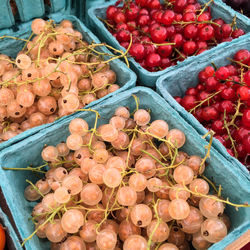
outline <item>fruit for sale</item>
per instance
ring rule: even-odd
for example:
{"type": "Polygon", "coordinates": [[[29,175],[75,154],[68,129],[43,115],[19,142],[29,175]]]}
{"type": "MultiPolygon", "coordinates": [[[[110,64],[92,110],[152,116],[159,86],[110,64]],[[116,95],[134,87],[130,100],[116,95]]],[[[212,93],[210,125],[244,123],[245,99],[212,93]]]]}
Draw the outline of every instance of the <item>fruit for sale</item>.
{"type": "Polygon", "coordinates": [[[237,158],[249,169],[250,159],[249,160],[250,148],[250,110],[249,106],[250,102],[250,92],[249,81],[250,71],[249,67],[250,63],[250,53],[247,49],[242,49],[235,54],[233,59],[229,60],[233,63],[218,68],[214,65],[212,66],[208,66],[198,74],[199,81],[198,85],[187,89],[183,97],[175,97],[176,101],[181,104],[184,108],[195,116],[197,120],[209,130],[213,130],[215,133],[215,138],[219,140],[227,149],[228,153],[237,158]]]}
{"type": "Polygon", "coordinates": [[[106,24],[107,28],[123,47],[129,50],[129,54],[145,69],[153,72],[163,70],[168,67],[176,65],[178,61],[183,61],[189,56],[197,55],[223,42],[230,41],[246,33],[241,29],[237,28],[236,20],[234,19],[231,24],[227,24],[222,18],[213,19],[210,7],[214,2],[211,0],[202,5],[195,0],[183,0],[169,1],[151,0],[147,1],[143,0],[130,1],[126,0],[124,1],[118,0],[116,4],[108,7],[106,11],[106,19],[99,18],[106,24]]]}
{"type": "Polygon", "coordinates": [[[97,50],[104,44],[89,44],[83,40],[82,34],[78,31],[73,29],[72,21],[64,20],[57,26],[52,20],[46,21],[42,19],[35,19],[30,26],[34,35],[29,40],[25,40],[26,44],[22,51],[19,52],[16,59],[12,59],[6,55],[0,54],[0,123],[0,142],[5,141],[13,137],[26,130],[46,123],[50,123],[63,116],[70,114],[94,101],[107,95],[119,89],[119,85],[116,82],[116,73],[110,67],[109,63],[112,59],[123,57],[124,53],[104,59],[102,53],[97,50]]]}
{"type": "Polygon", "coordinates": [[[97,125],[100,114],[95,110],[84,110],[88,112],[94,112],[96,116],[95,122],[92,129],[85,120],[78,118],[71,120],[69,127],[70,134],[66,141],[55,145],[46,145],[40,153],[46,164],[36,167],[29,167],[30,170],[40,172],[50,167],[45,173],[45,177],[33,183],[27,180],[29,184],[23,194],[28,201],[39,201],[33,208],[32,216],[36,226],[34,233],[25,239],[24,243],[35,235],[40,238],[46,238],[55,246],[65,249],[89,249],[93,247],[103,250],[112,249],[160,249],[189,249],[189,243],[198,249],[219,241],[227,235],[229,220],[224,214],[225,205],[242,206],[250,206],[246,204],[236,205],[221,197],[221,186],[218,191],[211,181],[203,176],[212,141],[210,142],[206,156],[202,158],[196,155],[189,155],[179,149],[186,143],[186,138],[184,133],[178,129],[169,127],[167,122],[163,120],[157,120],[151,121],[151,114],[149,110],[139,108],[138,99],[134,96],[137,105],[134,111],[124,107],[118,107],[107,124],[97,125]],[[209,183],[213,186],[214,190],[210,189],[209,183]]]}

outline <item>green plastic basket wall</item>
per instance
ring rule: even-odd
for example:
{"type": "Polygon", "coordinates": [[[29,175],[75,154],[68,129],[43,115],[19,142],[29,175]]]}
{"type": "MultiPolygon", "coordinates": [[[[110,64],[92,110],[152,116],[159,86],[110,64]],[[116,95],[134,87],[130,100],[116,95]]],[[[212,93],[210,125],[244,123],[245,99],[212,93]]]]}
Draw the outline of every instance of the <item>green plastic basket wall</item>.
{"type": "MultiPolygon", "coordinates": [[[[166,74],[162,76],[157,80],[156,87],[157,92],[163,96],[164,98],[190,125],[197,130],[199,134],[203,135],[207,133],[207,129],[204,128],[195,117],[184,109],[180,104],[175,101],[174,96],[183,96],[188,88],[196,86],[198,83],[198,73],[213,62],[218,67],[230,64],[228,57],[232,58],[237,51],[241,49],[246,49],[250,50],[250,34],[240,38],[209,54],[180,68],[166,74]]],[[[229,155],[225,147],[216,139],[214,139],[213,144],[216,149],[225,157],[234,164],[240,168],[244,171],[248,172],[245,167],[235,158],[229,155]]]]}
{"type": "MultiPolygon", "coordinates": [[[[140,85],[154,87],[156,83],[157,78],[166,73],[179,68],[193,61],[198,60],[204,56],[208,55],[214,50],[218,48],[222,48],[228,43],[222,43],[216,47],[206,51],[199,55],[190,57],[184,61],[179,63],[175,66],[170,67],[162,71],[154,72],[150,72],[140,66],[133,58],[128,58],[132,69],[136,72],[140,85]]],[[[106,41],[110,45],[116,48],[125,50],[107,29],[103,23],[97,17],[106,18],[106,8],[117,1],[111,1],[111,2],[104,4],[100,6],[95,6],[88,10],[88,15],[87,17],[89,26],[94,33],[98,36],[100,40],[106,41]]],[[[212,17],[217,18],[221,17],[228,23],[232,22],[233,18],[236,14],[238,27],[243,29],[246,33],[250,31],[250,19],[243,15],[233,10],[224,4],[215,0],[213,5],[211,5],[212,17]]],[[[198,0],[198,2],[203,4],[207,2],[207,0],[198,0]]]]}
{"type": "MultiPolygon", "coordinates": [[[[97,104],[101,101],[110,97],[115,94],[135,86],[136,78],[135,73],[128,68],[124,63],[119,60],[115,60],[110,62],[111,69],[115,71],[117,75],[117,82],[120,86],[120,89],[104,97],[93,102],[85,107],[91,107],[97,104]]],[[[100,43],[99,39],[78,19],[72,15],[68,15],[60,13],[55,13],[47,17],[52,19],[57,23],[61,22],[62,20],[67,19],[73,22],[75,28],[80,31],[83,35],[83,37],[87,42],[92,43],[90,42],[100,43]]],[[[23,42],[11,39],[0,40],[0,53],[3,53],[13,57],[21,50],[24,44],[23,42]]],[[[0,144],[0,150],[16,142],[21,140],[26,137],[35,133],[42,129],[52,125],[52,123],[48,124],[45,124],[28,130],[18,135],[7,141],[0,144]]],[[[31,33],[30,27],[31,21],[24,23],[20,24],[19,31],[15,32],[14,36],[21,38],[28,38],[31,33]]],[[[109,52],[105,47],[101,47],[99,51],[105,52],[109,52]]],[[[60,119],[64,119],[64,117],[60,119]]]]}
{"type": "MultiPolygon", "coordinates": [[[[185,132],[186,136],[186,143],[182,149],[191,155],[196,154],[204,158],[206,151],[204,147],[209,143],[198,134],[196,130],[183,119],[165,100],[152,90],[144,87],[137,87],[121,93],[95,106],[94,109],[99,111],[101,117],[100,124],[105,122],[107,123],[117,107],[122,106],[128,106],[132,112],[136,106],[132,94],[136,95],[139,99],[141,108],[146,108],[151,110],[152,120],[159,119],[163,119],[168,122],[170,128],[178,128],[185,132]]],[[[69,134],[68,127],[70,121],[76,117],[80,117],[86,120],[91,127],[94,124],[95,116],[94,112],[79,112],[61,121],[48,128],[44,129],[20,142],[7,148],[0,153],[0,166],[11,167],[25,167],[32,163],[34,167],[42,164],[42,160],[40,154],[45,144],[50,145],[54,145],[66,139],[69,134]]],[[[30,216],[34,203],[27,202],[24,198],[23,193],[27,184],[24,180],[29,179],[33,182],[37,180],[36,175],[26,171],[18,171],[4,170],[0,167],[0,175],[2,180],[0,183],[8,205],[14,218],[17,227],[22,238],[23,239],[30,235],[34,229],[31,221],[27,220],[30,216]]],[[[212,148],[205,174],[217,184],[221,184],[223,188],[222,195],[229,198],[232,202],[239,203],[250,202],[249,177],[247,174],[234,166],[217,152],[214,148],[212,148]]],[[[234,207],[227,207],[226,212],[230,217],[232,226],[228,236],[218,243],[213,245],[210,249],[222,250],[229,244],[234,241],[250,227],[250,209],[240,207],[238,212],[234,207]]],[[[27,250],[43,250],[48,249],[49,245],[48,241],[39,239],[35,236],[25,244],[27,250]]]]}

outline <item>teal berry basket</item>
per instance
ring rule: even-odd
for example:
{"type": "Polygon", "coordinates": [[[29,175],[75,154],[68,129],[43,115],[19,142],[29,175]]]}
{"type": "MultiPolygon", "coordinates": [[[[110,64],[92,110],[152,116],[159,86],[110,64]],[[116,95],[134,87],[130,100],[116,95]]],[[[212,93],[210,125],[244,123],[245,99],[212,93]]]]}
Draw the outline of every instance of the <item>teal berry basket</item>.
{"type": "Polygon", "coordinates": [[[0,26],[0,35],[4,35],[16,32],[19,28],[18,26],[35,18],[39,17],[43,17],[47,15],[55,13],[70,14],[77,15],[78,8],[76,8],[74,0],[51,0],[47,1],[39,0],[18,0],[12,1],[0,0],[1,7],[0,26]],[[11,2],[16,4],[17,10],[14,14],[11,9],[11,2]]]}
{"type": "MultiPolygon", "coordinates": [[[[124,63],[119,60],[114,60],[110,62],[111,69],[116,73],[117,77],[117,84],[121,87],[116,92],[111,93],[106,96],[91,103],[84,108],[91,107],[108,98],[122,91],[126,90],[135,86],[136,76],[134,72],[127,67],[124,63]]],[[[81,32],[85,40],[89,43],[101,43],[98,39],[79,19],[72,15],[68,15],[61,13],[56,13],[48,16],[48,18],[53,19],[57,24],[63,20],[67,19],[73,22],[74,28],[81,32]]],[[[21,50],[24,44],[23,42],[11,39],[0,40],[0,53],[6,54],[12,57],[15,57],[17,53],[21,50]]],[[[45,128],[50,126],[54,123],[46,124],[45,124],[28,130],[18,135],[7,141],[0,144],[0,150],[29,136],[45,128]]],[[[14,35],[15,37],[27,39],[31,33],[31,21],[29,21],[20,25],[20,29],[14,35]]],[[[106,47],[100,47],[99,49],[101,52],[110,53],[106,47]]],[[[61,117],[59,120],[63,119],[66,117],[61,117]]],[[[58,120],[53,122],[55,123],[59,121],[58,120]]]]}
{"type": "Polygon", "coordinates": [[[13,245],[11,246],[15,248],[12,250],[17,250],[22,249],[21,244],[17,235],[10,222],[9,221],[8,217],[2,210],[0,206],[0,222],[5,229],[6,238],[7,237],[9,237],[13,245]]]}
{"type": "MultiPolygon", "coordinates": [[[[204,157],[206,153],[205,146],[208,145],[207,141],[201,137],[193,127],[189,124],[160,96],[150,89],[143,87],[137,87],[115,95],[92,108],[100,113],[99,124],[107,123],[114,113],[117,107],[122,106],[129,107],[131,112],[135,110],[136,106],[133,94],[139,98],[140,108],[150,109],[152,120],[163,119],[168,123],[170,128],[177,128],[185,132],[186,136],[186,144],[180,149],[191,155],[195,154],[204,157]]],[[[88,122],[90,127],[93,127],[95,116],[94,112],[79,112],[60,121],[52,126],[42,130],[20,142],[7,148],[0,153],[0,165],[8,168],[15,167],[24,168],[31,164],[38,166],[42,164],[41,152],[45,144],[48,145],[55,145],[66,139],[69,134],[68,125],[73,118],[80,117],[84,119],[88,122]]],[[[32,223],[29,219],[34,204],[26,201],[23,195],[24,190],[27,185],[26,178],[35,183],[38,177],[29,171],[20,171],[4,170],[0,167],[0,175],[3,179],[0,183],[6,200],[22,239],[28,237],[34,230],[32,223]]],[[[211,154],[207,161],[208,166],[206,168],[205,175],[216,183],[222,185],[222,197],[229,197],[231,202],[240,203],[250,202],[249,177],[242,169],[237,168],[226,159],[212,147],[210,152],[211,154]]],[[[226,212],[231,220],[231,229],[228,235],[221,241],[208,248],[212,250],[221,250],[233,242],[241,235],[245,233],[250,226],[250,208],[239,208],[238,211],[233,207],[226,206],[226,212]]],[[[49,242],[45,240],[40,240],[35,236],[25,244],[27,250],[44,250],[49,248],[49,242]]]]}
{"type": "MultiPolygon", "coordinates": [[[[207,129],[204,128],[195,117],[184,109],[180,104],[175,101],[174,96],[184,96],[186,90],[190,87],[195,87],[198,83],[198,73],[213,62],[217,67],[224,66],[231,63],[227,58],[233,58],[234,54],[239,50],[244,49],[250,50],[250,34],[247,35],[236,40],[231,43],[227,44],[222,48],[218,48],[217,50],[205,55],[198,60],[184,66],[175,70],[177,71],[170,72],[162,76],[157,80],[156,87],[157,92],[162,95],[165,100],[201,135],[207,134],[207,129]]],[[[233,157],[229,154],[224,146],[216,139],[213,139],[213,146],[226,158],[243,171],[248,172],[245,166],[242,165],[237,159],[233,157]]]]}
{"type": "MultiPolygon", "coordinates": [[[[222,43],[211,49],[202,53],[202,54],[195,56],[188,57],[187,59],[182,62],[178,62],[176,66],[173,66],[161,71],[155,72],[150,72],[145,69],[131,57],[129,60],[132,70],[136,73],[138,77],[138,81],[140,85],[151,87],[155,87],[156,81],[160,76],[172,71],[176,70],[180,68],[201,58],[208,55],[218,48],[223,48],[228,42],[222,43]]],[[[116,1],[112,1],[107,3],[100,6],[95,6],[89,9],[87,17],[89,26],[94,33],[98,36],[100,40],[106,41],[107,43],[115,48],[125,50],[113,36],[108,30],[103,23],[98,18],[106,19],[106,11],[109,5],[115,4],[116,1]]],[[[212,17],[217,18],[221,17],[228,23],[232,22],[234,16],[237,16],[237,21],[238,27],[243,29],[246,33],[250,31],[250,19],[243,15],[233,10],[224,4],[220,2],[215,0],[213,5],[211,5],[212,17]]],[[[198,0],[199,3],[203,4],[207,2],[207,0],[198,0]]]]}

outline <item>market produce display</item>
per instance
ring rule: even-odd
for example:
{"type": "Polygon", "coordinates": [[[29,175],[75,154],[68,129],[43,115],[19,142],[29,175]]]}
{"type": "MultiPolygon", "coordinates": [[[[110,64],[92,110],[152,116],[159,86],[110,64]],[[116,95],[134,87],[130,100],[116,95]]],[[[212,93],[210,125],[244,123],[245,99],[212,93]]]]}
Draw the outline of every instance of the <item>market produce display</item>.
{"type": "Polygon", "coordinates": [[[55,250],[159,250],[224,249],[235,246],[240,247],[247,243],[250,224],[249,184],[250,158],[250,51],[247,43],[250,24],[246,18],[225,5],[222,1],[246,15],[250,15],[250,0],[194,0],[120,0],[98,7],[102,1],[93,1],[83,26],[80,20],[84,17],[87,1],[39,0],[11,1],[3,2],[0,20],[0,132],[0,187],[6,206],[0,225],[0,249],[55,250]],[[154,87],[156,82],[169,83],[170,88],[156,88],[165,100],[152,90],[142,87],[135,87],[136,76],[138,85],[154,87]],[[186,79],[192,74],[199,79],[197,86],[194,78],[186,79]],[[32,12],[31,4],[40,6],[32,12]],[[219,53],[229,48],[227,56],[219,53]],[[215,137],[223,144],[212,143],[215,137]],[[219,60],[213,56],[217,53],[221,55],[219,60]],[[225,58],[229,55],[228,64],[225,66],[225,58]],[[97,36],[107,42],[99,42],[97,36]],[[164,95],[164,89],[169,98],[164,95]]]}
{"type": "Polygon", "coordinates": [[[212,130],[216,133],[215,138],[219,140],[227,149],[228,153],[237,158],[249,169],[250,137],[250,118],[249,114],[250,88],[250,72],[249,68],[250,62],[250,51],[243,49],[237,52],[234,56],[234,58],[228,59],[232,62],[224,67],[217,68],[216,65],[208,66],[199,73],[199,83],[196,87],[188,88],[183,97],[175,97],[175,100],[196,117],[200,123],[204,125],[208,130],[212,130]]]}
{"type": "Polygon", "coordinates": [[[223,2],[224,2],[236,10],[248,16],[249,18],[250,16],[250,1],[248,0],[223,0],[223,2]]]}
{"type": "Polygon", "coordinates": [[[34,35],[31,40],[25,40],[26,44],[23,50],[18,53],[16,59],[12,59],[5,55],[0,55],[0,74],[1,78],[0,99],[0,137],[1,141],[5,141],[30,128],[44,124],[53,122],[60,117],[71,114],[80,108],[121,88],[116,82],[116,73],[110,69],[109,62],[115,58],[119,58],[119,56],[108,55],[109,59],[104,59],[101,52],[98,52],[98,48],[104,44],[89,44],[82,40],[82,34],[74,29],[72,23],[67,20],[62,21],[59,25],[55,25],[52,20],[48,21],[41,19],[35,19],[32,23],[31,27],[34,35]]]}
{"type": "Polygon", "coordinates": [[[144,0],[137,0],[135,1],[123,1],[123,5],[119,5],[122,1],[117,1],[117,3],[108,7],[106,13],[106,20],[100,18],[106,25],[109,30],[122,46],[129,50],[130,55],[145,69],[155,72],[177,64],[177,62],[185,60],[188,56],[197,55],[215,46],[219,43],[226,42],[245,34],[243,30],[237,28],[236,18],[232,19],[232,23],[227,23],[221,18],[213,19],[209,6],[213,4],[213,0],[209,1],[203,6],[195,0],[185,0],[167,1],[161,4],[159,0],[146,1],[144,0]]]}
{"type": "Polygon", "coordinates": [[[180,129],[170,128],[164,120],[152,120],[149,110],[142,109],[138,106],[131,114],[127,107],[118,107],[109,122],[98,126],[98,112],[94,110],[96,116],[95,123],[91,129],[85,120],[78,118],[72,119],[68,127],[70,134],[65,141],[54,146],[46,145],[40,154],[46,164],[30,167],[30,170],[41,172],[45,167],[50,166],[45,176],[34,184],[30,181],[24,192],[25,198],[29,201],[39,201],[35,206],[32,213],[32,220],[35,224],[35,232],[25,239],[24,244],[32,237],[47,238],[51,243],[51,248],[72,249],[74,245],[79,249],[91,249],[95,247],[102,250],[109,249],[122,249],[126,250],[135,249],[190,249],[191,244],[196,249],[207,248],[213,243],[220,241],[226,236],[230,227],[230,220],[224,213],[226,204],[238,206],[221,197],[221,185],[218,191],[213,183],[203,175],[206,165],[206,159],[196,155],[189,155],[179,149],[186,143],[185,135],[180,129]]]}

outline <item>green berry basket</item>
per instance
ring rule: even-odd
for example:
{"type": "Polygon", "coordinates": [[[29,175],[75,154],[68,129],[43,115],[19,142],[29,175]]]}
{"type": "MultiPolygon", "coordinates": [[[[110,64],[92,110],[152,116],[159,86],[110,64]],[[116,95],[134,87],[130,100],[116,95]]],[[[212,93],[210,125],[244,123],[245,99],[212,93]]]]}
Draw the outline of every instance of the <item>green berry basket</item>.
{"type": "MultiPolygon", "coordinates": [[[[104,97],[93,102],[85,107],[91,107],[97,104],[103,100],[111,97],[111,96],[135,86],[136,76],[134,72],[127,67],[124,63],[119,60],[114,60],[110,62],[111,69],[116,73],[117,77],[117,84],[121,87],[116,91],[109,94],[104,97]]],[[[57,23],[59,23],[63,20],[67,19],[73,22],[74,28],[81,32],[85,40],[89,43],[101,43],[98,39],[79,19],[72,15],[68,15],[63,12],[58,12],[53,14],[48,15],[47,18],[52,19],[57,23]]],[[[0,54],[7,54],[8,56],[15,57],[19,51],[23,48],[24,42],[16,40],[6,38],[4,39],[0,39],[0,54]]],[[[18,25],[18,30],[13,33],[13,29],[6,29],[0,31],[0,36],[4,34],[5,35],[15,36],[16,37],[26,39],[30,36],[31,32],[31,21],[27,21],[18,25]]],[[[48,127],[52,125],[52,123],[48,124],[45,124],[28,130],[18,135],[7,141],[0,144],[0,150],[25,138],[39,131],[44,128],[48,127]]],[[[102,52],[111,54],[106,47],[97,48],[102,52]]],[[[64,116],[58,120],[66,118],[64,116]]]]}
{"type": "MultiPolygon", "coordinates": [[[[231,43],[227,44],[223,47],[216,50],[207,55],[180,68],[175,71],[165,74],[158,79],[156,85],[156,89],[159,94],[162,95],[165,100],[201,135],[207,134],[207,129],[204,128],[195,117],[184,109],[180,104],[175,101],[174,96],[183,96],[186,90],[190,87],[195,87],[198,83],[198,76],[199,72],[212,63],[213,63],[218,67],[224,66],[231,63],[227,58],[233,58],[234,54],[239,50],[244,49],[250,50],[250,34],[247,35],[236,40],[231,43]]],[[[215,138],[212,145],[226,158],[236,166],[244,171],[248,173],[246,167],[241,164],[237,159],[233,157],[229,154],[224,146],[215,138]]]]}
{"type": "MultiPolygon", "coordinates": [[[[208,55],[218,48],[223,48],[228,42],[222,43],[211,49],[202,53],[202,54],[195,56],[188,57],[187,59],[182,62],[178,62],[176,66],[172,66],[161,71],[155,72],[150,72],[145,69],[131,57],[129,60],[131,67],[137,75],[139,84],[144,86],[155,87],[156,81],[160,76],[168,72],[176,70],[192,62],[200,60],[200,58],[204,57],[208,55]]],[[[99,6],[95,6],[89,9],[86,18],[88,22],[90,29],[97,35],[99,39],[105,41],[110,45],[120,50],[125,50],[108,30],[103,23],[98,18],[106,19],[106,11],[109,6],[115,4],[116,1],[112,1],[99,6]]],[[[213,5],[210,6],[213,19],[221,17],[228,23],[232,22],[235,15],[236,17],[237,25],[247,33],[250,31],[250,19],[243,15],[233,10],[224,4],[219,1],[215,0],[213,5]]],[[[207,0],[198,0],[199,3],[203,4],[207,2],[207,0]]]]}
{"type": "MultiPolygon", "coordinates": [[[[163,119],[168,123],[170,128],[176,128],[184,131],[186,138],[186,144],[180,149],[192,155],[196,154],[204,158],[206,151],[205,146],[208,145],[207,141],[189,124],[160,96],[150,89],[143,87],[137,87],[115,95],[92,108],[98,111],[100,115],[99,124],[107,123],[114,113],[117,107],[122,106],[130,107],[131,113],[136,107],[133,95],[136,95],[139,99],[140,108],[150,109],[152,120],[163,119]]],[[[80,117],[84,119],[88,122],[90,127],[93,127],[95,119],[95,112],[86,112],[77,112],[70,117],[60,121],[52,126],[44,129],[20,142],[5,149],[0,154],[0,166],[8,168],[25,168],[32,163],[34,167],[42,164],[41,152],[45,144],[50,145],[55,145],[66,139],[69,134],[68,125],[73,118],[80,117]]],[[[4,195],[22,239],[23,240],[31,234],[34,230],[33,223],[29,220],[34,203],[27,202],[23,195],[25,187],[27,186],[26,179],[35,182],[38,178],[35,174],[29,171],[22,171],[4,170],[0,167],[0,175],[2,179],[0,185],[3,189],[4,195]]],[[[215,183],[223,185],[222,196],[235,203],[250,203],[250,192],[249,187],[250,177],[243,171],[232,164],[212,147],[210,153],[210,157],[207,161],[207,165],[205,175],[215,183]]],[[[241,207],[237,210],[233,207],[227,205],[226,212],[231,221],[231,228],[228,235],[221,241],[211,246],[209,249],[214,250],[220,250],[224,249],[247,231],[250,227],[250,208],[245,208],[241,207]]],[[[26,250],[44,250],[49,248],[49,242],[45,240],[40,240],[35,236],[25,243],[26,250]]]]}

